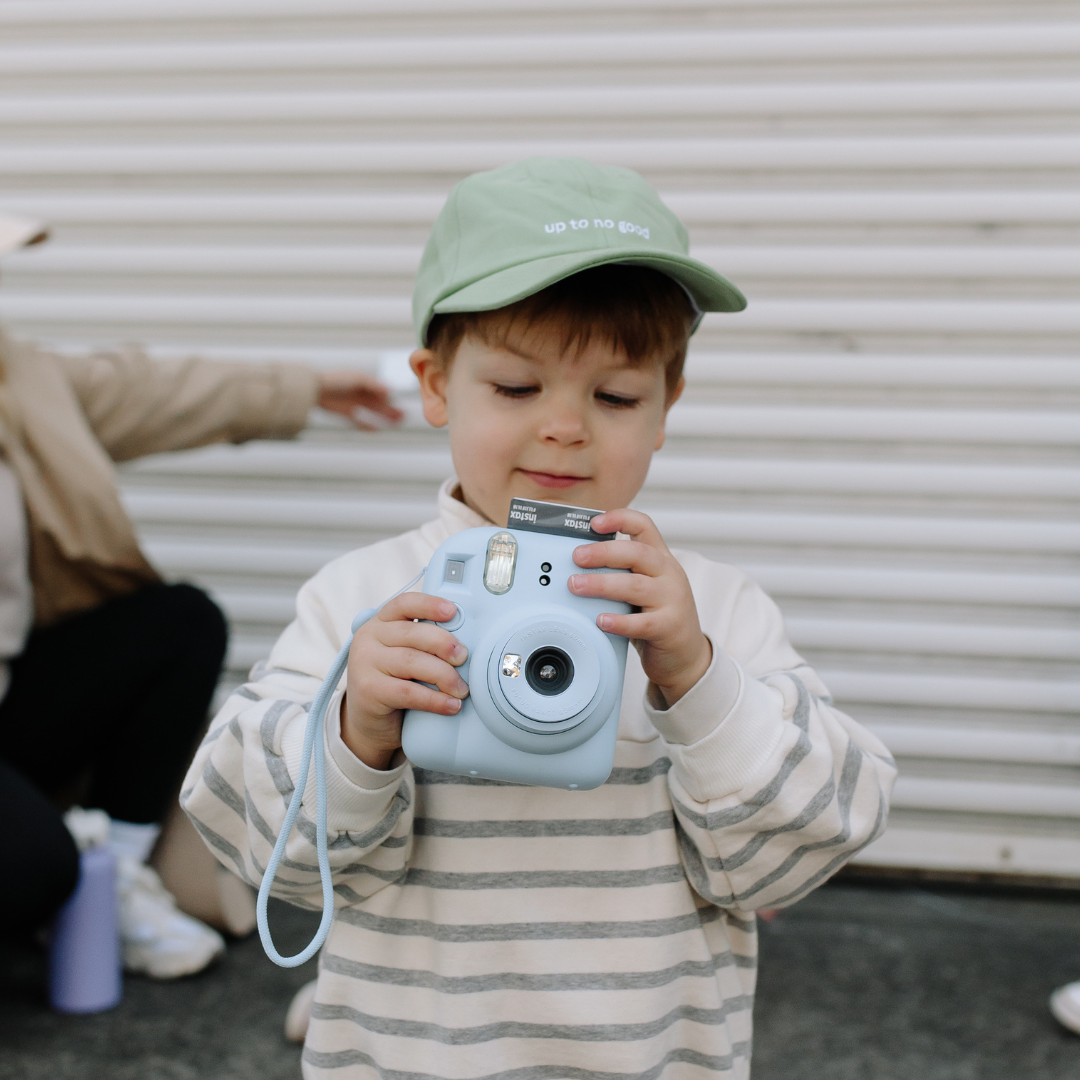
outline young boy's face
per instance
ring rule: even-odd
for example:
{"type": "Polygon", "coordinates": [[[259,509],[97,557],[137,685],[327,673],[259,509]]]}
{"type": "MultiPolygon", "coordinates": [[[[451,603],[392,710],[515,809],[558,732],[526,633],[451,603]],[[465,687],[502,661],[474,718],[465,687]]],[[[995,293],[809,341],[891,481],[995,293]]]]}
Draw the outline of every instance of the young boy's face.
{"type": "Polygon", "coordinates": [[[608,343],[594,340],[578,354],[562,354],[559,335],[541,325],[497,348],[466,336],[447,371],[429,350],[414,352],[411,363],[420,380],[425,417],[434,427],[449,426],[452,455],[466,504],[495,523],[505,523],[513,496],[605,510],[626,507],[642,487],[653,452],[663,446],[666,412],[682,390],[682,381],[673,395],[667,396],[662,359],[631,367],[625,356],[608,343]]]}

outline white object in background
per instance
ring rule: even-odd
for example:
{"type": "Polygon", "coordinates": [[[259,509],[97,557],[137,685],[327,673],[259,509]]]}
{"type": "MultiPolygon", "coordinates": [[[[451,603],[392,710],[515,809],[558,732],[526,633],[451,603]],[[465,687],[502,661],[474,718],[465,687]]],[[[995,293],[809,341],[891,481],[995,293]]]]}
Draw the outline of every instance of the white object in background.
{"type": "MultiPolygon", "coordinates": [[[[1050,996],[1050,1010],[1054,1017],[1065,1027],[1075,1033],[1080,1034],[1080,982],[1073,982],[1058,989],[1050,996]]],[[[290,1007],[290,1016],[293,1011],[290,1007]]]]}
{"type": "Polygon", "coordinates": [[[117,895],[119,903],[119,920],[124,966],[127,971],[160,979],[172,979],[202,971],[224,953],[226,943],[217,932],[195,919],[180,912],[173,897],[166,889],[154,869],[128,857],[121,857],[117,862],[117,895]]]}

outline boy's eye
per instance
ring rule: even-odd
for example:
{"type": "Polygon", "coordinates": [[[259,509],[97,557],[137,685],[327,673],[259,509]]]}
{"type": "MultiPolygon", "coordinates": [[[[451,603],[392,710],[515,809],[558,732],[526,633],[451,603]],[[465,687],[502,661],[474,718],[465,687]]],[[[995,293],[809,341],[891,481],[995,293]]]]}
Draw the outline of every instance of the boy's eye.
{"type": "Polygon", "coordinates": [[[611,407],[618,408],[630,408],[636,406],[639,402],[638,398],[630,397],[603,391],[597,391],[595,395],[596,399],[611,407]]]}
{"type": "Polygon", "coordinates": [[[532,385],[516,385],[502,384],[494,383],[493,387],[496,394],[513,399],[520,399],[531,395],[539,391],[539,387],[532,385]]]}

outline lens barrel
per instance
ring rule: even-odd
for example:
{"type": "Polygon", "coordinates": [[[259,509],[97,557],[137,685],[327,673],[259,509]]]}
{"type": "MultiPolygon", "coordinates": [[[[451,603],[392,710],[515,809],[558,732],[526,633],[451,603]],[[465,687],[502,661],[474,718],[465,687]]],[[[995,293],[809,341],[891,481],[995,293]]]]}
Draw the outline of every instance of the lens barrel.
{"type": "Polygon", "coordinates": [[[550,646],[536,650],[528,659],[525,666],[525,675],[530,687],[538,693],[547,696],[557,695],[565,691],[574,680],[574,666],[569,656],[563,650],[550,646]]]}

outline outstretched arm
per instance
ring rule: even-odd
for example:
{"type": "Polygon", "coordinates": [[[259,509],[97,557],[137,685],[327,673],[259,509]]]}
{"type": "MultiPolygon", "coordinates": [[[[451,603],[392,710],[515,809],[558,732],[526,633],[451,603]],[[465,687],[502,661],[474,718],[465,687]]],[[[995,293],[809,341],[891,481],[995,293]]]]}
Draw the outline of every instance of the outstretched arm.
{"type": "Polygon", "coordinates": [[[114,460],[122,461],[157,452],[192,448],[217,442],[239,443],[254,438],[292,438],[305,427],[310,409],[317,404],[344,415],[361,427],[373,427],[356,412],[362,407],[395,423],[402,415],[390,404],[388,391],[370,374],[352,371],[317,373],[306,365],[290,363],[257,364],[216,362],[194,358],[156,362],[138,347],[128,346],[117,350],[84,356],[63,356],[59,358],[94,433],[114,460]]]}

